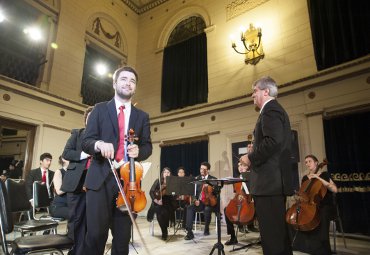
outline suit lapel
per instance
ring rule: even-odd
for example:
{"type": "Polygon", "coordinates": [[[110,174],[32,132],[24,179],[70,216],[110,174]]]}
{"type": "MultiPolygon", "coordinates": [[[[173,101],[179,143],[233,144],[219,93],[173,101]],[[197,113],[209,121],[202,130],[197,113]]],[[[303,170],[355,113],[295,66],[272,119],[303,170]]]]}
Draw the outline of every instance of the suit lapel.
{"type": "Polygon", "coordinates": [[[117,136],[118,132],[118,123],[117,112],[115,103],[114,98],[112,100],[107,103],[108,113],[111,120],[111,122],[114,128],[115,135],[117,136]]]}
{"type": "Polygon", "coordinates": [[[138,112],[137,108],[132,105],[131,106],[131,110],[129,122],[129,129],[133,129],[135,132],[136,134],[135,125],[136,121],[138,117],[138,112]]]}

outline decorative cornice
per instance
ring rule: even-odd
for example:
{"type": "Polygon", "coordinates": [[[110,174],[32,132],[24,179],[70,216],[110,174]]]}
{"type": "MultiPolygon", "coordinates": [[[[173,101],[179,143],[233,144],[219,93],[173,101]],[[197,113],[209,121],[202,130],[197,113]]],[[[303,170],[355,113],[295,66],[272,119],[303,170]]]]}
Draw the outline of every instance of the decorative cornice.
{"type": "Polygon", "coordinates": [[[139,15],[144,13],[168,1],[170,0],[159,0],[151,2],[141,7],[138,6],[131,1],[129,0],[120,0],[125,4],[133,11],[137,14],[139,15]]]}
{"type": "Polygon", "coordinates": [[[43,127],[51,128],[56,130],[63,131],[70,133],[71,131],[72,130],[68,129],[52,125],[48,124],[43,124],[43,127]]]}
{"type": "Polygon", "coordinates": [[[37,100],[43,102],[53,105],[78,113],[83,114],[85,110],[80,110],[76,108],[60,103],[54,101],[53,98],[61,100],[75,105],[79,107],[87,108],[89,106],[77,102],[51,93],[30,85],[10,78],[2,75],[0,75],[0,89],[4,89],[4,90],[13,92],[13,93],[37,100]],[[52,98],[49,99],[40,97],[27,93],[24,89],[29,89],[48,96],[52,98]],[[12,83],[14,85],[16,85],[20,87],[18,88],[10,87],[6,86],[1,83],[1,79],[2,80],[12,83]]]}
{"type": "Polygon", "coordinates": [[[226,19],[227,21],[236,17],[259,6],[266,2],[270,1],[268,0],[234,0],[226,6],[226,19]]]}
{"type": "MultiPolygon", "coordinates": [[[[343,70],[365,63],[370,62],[370,55],[364,58],[323,71],[317,73],[303,78],[292,81],[278,85],[279,89],[283,88],[285,89],[291,87],[291,89],[283,92],[279,92],[279,96],[286,95],[295,93],[306,90],[310,88],[319,87],[331,83],[370,72],[370,67],[365,68],[357,71],[345,74],[339,75],[335,77],[323,80],[316,81],[314,80],[336,72],[343,70]],[[308,81],[312,81],[313,82],[307,85],[294,88],[295,85],[301,83],[308,81]]],[[[189,119],[190,114],[192,118],[202,116],[216,112],[224,111],[241,107],[253,104],[252,100],[248,101],[237,102],[251,97],[251,93],[248,94],[216,102],[195,107],[190,107],[184,110],[180,110],[175,112],[161,115],[150,118],[152,125],[157,125],[187,119],[189,119]],[[201,109],[205,109],[202,111],[194,114],[193,111],[203,110],[201,109]],[[215,107],[219,106],[221,107],[211,109],[207,110],[207,108],[215,107]],[[234,102],[235,103],[226,107],[225,104],[229,104],[234,102]],[[172,119],[159,120],[164,118],[170,118],[172,119]],[[187,114],[182,116],[176,116],[181,114],[187,114]]]]}

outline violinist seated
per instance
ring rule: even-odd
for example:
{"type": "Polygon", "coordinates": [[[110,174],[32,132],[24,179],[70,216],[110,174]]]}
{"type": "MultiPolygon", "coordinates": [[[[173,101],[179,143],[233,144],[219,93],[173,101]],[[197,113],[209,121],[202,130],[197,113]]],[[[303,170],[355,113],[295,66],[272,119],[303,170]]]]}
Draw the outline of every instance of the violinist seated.
{"type": "Polygon", "coordinates": [[[313,155],[307,155],[305,158],[305,164],[308,172],[302,179],[302,184],[306,181],[315,179],[321,182],[321,183],[327,190],[326,194],[319,203],[319,210],[320,222],[318,226],[314,229],[309,231],[299,231],[293,230],[292,233],[293,235],[297,235],[295,240],[293,244],[293,250],[301,251],[306,253],[318,255],[319,254],[331,254],[331,249],[330,244],[329,233],[330,221],[333,217],[335,210],[334,206],[333,193],[337,193],[337,187],[330,177],[330,175],[327,171],[323,171],[319,166],[319,162],[317,158],[313,155]]]}
{"type": "MultiPolygon", "coordinates": [[[[228,217],[227,208],[231,205],[229,204],[224,210],[225,219],[227,226],[227,234],[231,236],[229,240],[225,242],[225,245],[233,245],[238,243],[238,241],[235,232],[234,226],[232,222],[228,217]]],[[[249,178],[250,170],[247,164],[243,163],[244,162],[239,162],[238,165],[238,170],[240,174],[240,178],[243,179],[243,182],[246,183],[247,189],[246,191],[245,188],[241,185],[240,184],[242,192],[245,195],[249,195],[245,192],[249,192],[249,178]]],[[[246,223],[247,228],[245,228],[245,225],[240,222],[237,224],[238,226],[239,231],[242,232],[248,233],[250,231],[256,232],[259,230],[254,227],[254,218],[253,216],[252,220],[246,223]]],[[[236,192],[235,187],[234,185],[234,192],[236,192]]],[[[254,211],[254,207],[253,205],[253,209],[254,211]]]]}
{"type": "MultiPolygon", "coordinates": [[[[185,240],[190,240],[194,238],[194,235],[192,229],[194,218],[195,212],[199,212],[204,211],[205,226],[204,233],[205,236],[210,235],[209,228],[211,217],[212,212],[215,212],[217,208],[217,201],[216,197],[213,193],[213,190],[211,186],[205,183],[200,183],[195,185],[195,199],[193,199],[193,203],[187,207],[186,218],[186,225],[187,235],[185,236],[185,240]]],[[[202,162],[200,168],[200,176],[195,177],[195,181],[199,180],[216,179],[216,177],[209,175],[210,165],[208,162],[202,162]]]]}
{"type": "Polygon", "coordinates": [[[150,195],[152,199],[152,205],[154,208],[154,212],[156,213],[158,222],[160,226],[162,234],[162,239],[167,241],[168,235],[168,230],[170,219],[173,220],[174,218],[174,211],[175,209],[173,205],[173,200],[174,200],[173,196],[165,194],[166,186],[166,177],[171,175],[170,168],[166,167],[161,171],[160,180],[158,179],[155,180],[150,190],[150,195]]]}

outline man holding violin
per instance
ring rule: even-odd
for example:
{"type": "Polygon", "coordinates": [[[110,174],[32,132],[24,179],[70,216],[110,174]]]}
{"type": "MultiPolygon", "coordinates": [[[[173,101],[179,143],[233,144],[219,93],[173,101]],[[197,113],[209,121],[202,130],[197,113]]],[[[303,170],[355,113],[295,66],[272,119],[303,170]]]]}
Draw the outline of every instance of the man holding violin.
{"type": "Polygon", "coordinates": [[[82,150],[93,157],[91,164],[87,172],[85,183],[87,189],[86,198],[86,212],[87,230],[83,250],[80,254],[99,255],[103,255],[108,235],[109,228],[111,228],[113,237],[112,244],[112,255],[120,255],[129,253],[129,243],[131,236],[131,229],[132,223],[128,214],[117,209],[115,202],[118,194],[118,186],[109,164],[108,159],[115,159],[118,166],[128,161],[129,157],[139,161],[147,159],[152,154],[152,147],[150,135],[150,126],[148,114],[138,109],[131,104],[131,100],[135,93],[138,77],[137,73],[132,67],[124,66],[115,71],[113,77],[113,87],[115,91],[114,98],[108,102],[104,102],[96,104],[88,119],[84,137],[82,143],[82,150]],[[134,130],[138,139],[135,144],[127,144],[125,137],[130,129],[134,130]]]}
{"type": "MultiPolygon", "coordinates": [[[[187,235],[185,236],[185,240],[190,240],[194,238],[194,235],[192,229],[195,211],[196,212],[204,211],[205,227],[204,231],[204,235],[210,235],[209,228],[211,217],[211,213],[216,210],[217,205],[217,201],[216,197],[212,194],[214,189],[208,184],[203,182],[204,183],[195,183],[195,189],[193,203],[187,207],[186,216],[186,225],[187,235]]],[[[195,181],[211,179],[216,179],[216,177],[209,175],[209,171],[211,167],[208,162],[202,162],[200,168],[200,176],[195,177],[195,181]]]]}

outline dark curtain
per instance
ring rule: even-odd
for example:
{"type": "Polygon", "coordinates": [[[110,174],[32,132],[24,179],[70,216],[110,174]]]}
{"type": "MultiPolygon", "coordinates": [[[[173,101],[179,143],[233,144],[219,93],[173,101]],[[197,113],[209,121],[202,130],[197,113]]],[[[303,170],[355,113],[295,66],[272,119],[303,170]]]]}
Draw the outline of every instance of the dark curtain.
{"type": "Polygon", "coordinates": [[[344,231],[348,233],[358,233],[370,235],[370,180],[369,176],[370,172],[369,148],[370,142],[370,112],[366,112],[324,120],[324,129],[326,153],[328,161],[328,170],[339,189],[337,196],[337,201],[339,208],[341,218],[343,222],[344,231]]]}
{"type": "Polygon", "coordinates": [[[161,105],[161,112],[167,112],[171,110],[206,102],[208,97],[208,82],[207,59],[207,38],[204,32],[185,41],[165,48],[163,59],[162,82],[161,105]]]}
{"type": "Polygon", "coordinates": [[[204,140],[204,141],[182,144],[167,146],[161,148],[161,152],[160,165],[162,170],[165,167],[170,167],[172,175],[177,176],[177,168],[181,166],[185,167],[187,176],[189,175],[196,176],[200,174],[200,164],[205,161],[209,162],[208,161],[208,140],[204,140]]]}
{"type": "Polygon", "coordinates": [[[319,71],[366,55],[370,53],[370,38],[369,34],[370,28],[370,0],[308,0],[308,8],[310,19],[312,36],[317,68],[319,71]]]}

